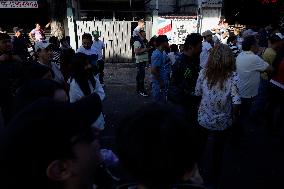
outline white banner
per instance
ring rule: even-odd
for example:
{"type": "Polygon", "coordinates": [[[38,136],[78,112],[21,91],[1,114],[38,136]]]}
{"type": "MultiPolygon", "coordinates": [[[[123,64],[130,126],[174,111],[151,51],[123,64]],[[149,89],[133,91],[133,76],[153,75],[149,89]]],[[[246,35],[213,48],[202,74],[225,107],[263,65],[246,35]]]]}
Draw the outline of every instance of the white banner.
{"type": "Polygon", "coordinates": [[[38,8],[38,2],[36,1],[0,1],[0,8],[38,8]]]}
{"type": "Polygon", "coordinates": [[[173,20],[172,25],[173,25],[172,30],[171,40],[170,43],[173,44],[184,44],[185,40],[187,36],[188,35],[192,33],[196,33],[197,31],[197,20],[193,19],[188,19],[190,20],[173,20]]]}

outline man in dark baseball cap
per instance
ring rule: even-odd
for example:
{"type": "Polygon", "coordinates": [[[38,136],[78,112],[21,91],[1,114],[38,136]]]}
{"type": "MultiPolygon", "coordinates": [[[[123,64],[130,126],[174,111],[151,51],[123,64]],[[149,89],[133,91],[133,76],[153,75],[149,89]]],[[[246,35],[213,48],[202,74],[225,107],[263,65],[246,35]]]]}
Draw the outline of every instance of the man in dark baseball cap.
{"type": "Polygon", "coordinates": [[[13,30],[14,33],[21,32],[24,30],[18,27],[14,27],[13,30]]]}
{"type": "Polygon", "coordinates": [[[93,182],[93,174],[95,166],[97,162],[98,147],[93,144],[94,138],[91,128],[91,124],[98,118],[102,108],[100,99],[98,95],[94,94],[75,103],[57,102],[51,99],[45,98],[39,100],[24,109],[16,116],[2,133],[3,134],[0,138],[0,147],[1,151],[0,158],[0,176],[1,174],[0,188],[15,188],[72,189],[88,189],[92,188],[93,182]]]}

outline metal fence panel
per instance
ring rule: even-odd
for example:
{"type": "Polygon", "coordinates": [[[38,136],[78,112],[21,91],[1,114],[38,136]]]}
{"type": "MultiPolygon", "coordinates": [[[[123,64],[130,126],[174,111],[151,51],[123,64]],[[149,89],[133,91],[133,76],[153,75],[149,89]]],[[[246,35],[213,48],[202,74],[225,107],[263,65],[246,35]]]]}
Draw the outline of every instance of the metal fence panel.
{"type": "MultiPolygon", "coordinates": [[[[81,46],[82,42],[81,36],[85,33],[92,33],[92,31],[98,30],[101,35],[101,39],[105,44],[106,48],[105,49],[105,58],[106,62],[110,63],[125,62],[133,62],[133,50],[130,42],[132,34],[133,28],[133,24],[138,22],[126,21],[76,21],[77,29],[78,46],[81,46]]],[[[151,37],[152,22],[146,22],[146,36],[151,37]]]]}

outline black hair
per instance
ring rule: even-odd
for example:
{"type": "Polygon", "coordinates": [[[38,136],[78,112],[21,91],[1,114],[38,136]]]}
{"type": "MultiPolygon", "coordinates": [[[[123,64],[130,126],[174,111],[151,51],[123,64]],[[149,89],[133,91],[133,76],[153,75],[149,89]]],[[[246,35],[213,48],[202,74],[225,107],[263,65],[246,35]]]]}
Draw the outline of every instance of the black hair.
{"type": "Polygon", "coordinates": [[[170,48],[171,52],[178,52],[178,45],[174,44],[173,44],[169,46],[171,47],[170,48]]]}
{"type": "Polygon", "coordinates": [[[278,35],[274,34],[273,35],[269,37],[269,40],[271,44],[274,44],[281,41],[282,40],[278,35]]]}
{"type": "Polygon", "coordinates": [[[40,63],[31,63],[31,64],[25,67],[24,70],[24,78],[26,82],[37,79],[41,79],[49,72],[51,73],[53,78],[54,78],[54,73],[52,69],[47,66],[39,64],[40,63]]]}
{"type": "Polygon", "coordinates": [[[166,35],[159,35],[156,39],[156,45],[157,47],[161,46],[161,44],[168,41],[168,39],[166,35]]]}
{"type": "Polygon", "coordinates": [[[3,40],[8,40],[12,38],[6,33],[0,33],[0,41],[3,40]]]}
{"type": "Polygon", "coordinates": [[[49,43],[53,44],[57,44],[59,41],[57,37],[53,36],[52,35],[49,39],[49,43]]]}
{"type": "Polygon", "coordinates": [[[202,43],[203,38],[202,37],[200,34],[196,33],[191,33],[193,34],[188,35],[185,41],[184,45],[184,49],[187,50],[188,50],[190,46],[195,47],[199,44],[202,43]]]}
{"type": "Polygon", "coordinates": [[[77,157],[74,151],[74,145],[83,142],[91,143],[94,138],[90,128],[82,129],[83,130],[74,127],[66,120],[66,116],[71,112],[66,108],[68,113],[64,114],[61,109],[61,105],[49,107],[45,102],[45,107],[42,108],[34,107],[36,103],[43,100],[55,103],[48,98],[38,100],[15,116],[16,123],[14,119],[1,134],[0,132],[0,147],[1,151],[0,160],[0,173],[3,178],[0,183],[0,188],[5,188],[9,185],[9,188],[17,188],[21,187],[33,189],[41,188],[44,189],[63,189],[63,183],[59,181],[53,180],[47,176],[46,171],[51,162],[55,160],[72,160],[77,158],[77,157]],[[62,123],[70,126],[69,128],[61,127],[62,123]],[[61,110],[53,109],[58,106],[61,110]],[[20,117],[20,122],[16,119],[20,117]],[[34,108],[39,111],[31,110],[34,108]],[[31,114],[32,112],[36,115],[31,114]]]}
{"type": "Polygon", "coordinates": [[[231,37],[230,35],[227,41],[228,44],[231,42],[235,41],[237,38],[235,35],[231,35],[231,37]]]}
{"type": "Polygon", "coordinates": [[[89,33],[84,33],[82,36],[82,41],[84,39],[88,39],[92,41],[92,35],[89,33]]]}
{"type": "Polygon", "coordinates": [[[166,189],[172,185],[181,180],[185,173],[192,171],[193,167],[197,160],[198,152],[196,151],[197,147],[194,131],[187,121],[185,113],[181,109],[169,105],[149,104],[133,114],[128,116],[125,120],[121,122],[117,130],[116,136],[117,140],[117,150],[120,161],[124,167],[139,183],[144,185],[149,188],[166,189]]]}
{"type": "Polygon", "coordinates": [[[245,37],[243,42],[242,43],[242,50],[245,51],[250,51],[253,46],[257,45],[257,41],[255,37],[253,36],[249,36],[245,37]]]}
{"type": "Polygon", "coordinates": [[[64,38],[60,39],[60,43],[62,43],[66,41],[67,41],[66,37],[62,37],[64,38]]]}
{"type": "MultiPolygon", "coordinates": [[[[89,60],[88,56],[82,53],[77,53],[74,57],[71,66],[71,78],[75,80],[78,84],[84,95],[86,96],[91,94],[91,90],[88,81],[90,81],[94,89],[96,86],[96,81],[93,75],[94,74],[88,75],[91,73],[87,73],[85,69],[85,66],[89,60]]],[[[91,70],[92,72],[93,74],[93,70],[91,70]]]]}
{"type": "Polygon", "coordinates": [[[156,41],[156,37],[152,37],[149,42],[149,46],[155,47],[155,44],[154,44],[156,41]]]}
{"type": "Polygon", "coordinates": [[[66,81],[70,78],[70,70],[71,72],[70,68],[72,64],[71,64],[73,59],[75,55],[75,51],[71,48],[67,48],[69,49],[63,49],[62,52],[62,57],[61,61],[62,60],[60,65],[60,69],[66,81]]]}
{"type": "Polygon", "coordinates": [[[60,89],[64,90],[63,86],[62,86],[58,83],[56,81],[45,79],[37,79],[28,82],[21,87],[17,92],[14,101],[14,113],[18,112],[28,105],[32,104],[34,102],[39,99],[43,97],[46,97],[53,98],[56,90],[60,90],[60,89]]]}

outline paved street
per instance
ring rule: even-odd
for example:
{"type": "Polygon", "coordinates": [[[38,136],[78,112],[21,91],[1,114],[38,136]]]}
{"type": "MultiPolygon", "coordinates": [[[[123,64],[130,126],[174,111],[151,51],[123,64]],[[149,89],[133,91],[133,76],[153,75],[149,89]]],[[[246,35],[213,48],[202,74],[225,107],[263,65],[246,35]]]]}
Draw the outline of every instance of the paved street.
{"type": "MultiPolygon", "coordinates": [[[[241,144],[240,149],[234,149],[229,145],[227,145],[224,155],[224,174],[222,179],[223,187],[225,189],[245,189],[284,188],[282,180],[284,177],[283,167],[284,169],[284,161],[283,145],[280,144],[280,139],[284,136],[277,136],[271,137],[268,135],[264,126],[264,121],[259,118],[259,124],[250,123],[245,127],[243,136],[241,140],[241,144]]],[[[107,98],[104,103],[104,111],[106,114],[106,120],[107,124],[103,139],[103,147],[113,148],[114,144],[114,133],[118,122],[129,113],[134,111],[143,105],[150,102],[150,98],[144,98],[135,94],[135,79],[136,69],[131,65],[124,66],[122,65],[118,66],[112,65],[106,67],[106,87],[105,87],[107,98]]]]}

